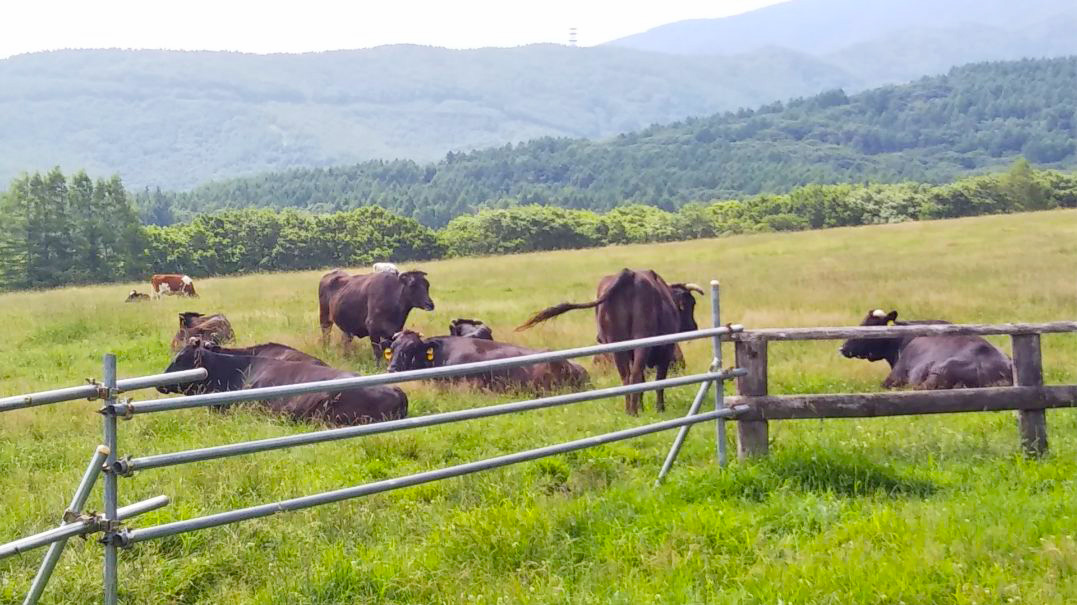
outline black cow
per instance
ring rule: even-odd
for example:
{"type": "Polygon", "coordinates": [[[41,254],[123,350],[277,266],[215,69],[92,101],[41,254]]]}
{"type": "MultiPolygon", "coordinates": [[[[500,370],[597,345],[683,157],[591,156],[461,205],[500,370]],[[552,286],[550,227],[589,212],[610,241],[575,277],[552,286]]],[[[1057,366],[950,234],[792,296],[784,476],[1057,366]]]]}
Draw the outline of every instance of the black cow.
{"type": "Polygon", "coordinates": [[[329,367],[327,363],[321,360],[289,346],[272,342],[239,348],[225,348],[210,341],[203,341],[203,346],[215,352],[233,355],[257,356],[284,361],[311,363],[317,365],[329,367]]]}
{"type": "Polygon", "coordinates": [[[429,294],[429,283],[423,271],[394,272],[380,272],[351,276],[338,269],[323,275],[319,285],[320,324],[323,336],[323,345],[328,343],[329,332],[334,324],[342,331],[344,347],[348,350],[352,337],[369,337],[376,361],[380,361],[382,357],[382,342],[388,340],[402,329],[412,308],[419,308],[430,312],[435,308],[429,294]]]}
{"type": "Polygon", "coordinates": [[[451,321],[449,329],[450,336],[456,336],[476,338],[488,340],[493,340],[491,328],[480,320],[459,318],[451,321]]]}
{"type": "MultiPolygon", "coordinates": [[[[595,308],[599,343],[611,343],[679,332],[696,330],[692,292],[703,292],[699,287],[691,284],[676,284],[669,286],[654,270],[631,270],[626,268],[617,274],[603,277],[598,284],[596,300],[586,303],[564,303],[542,310],[516,330],[520,331],[574,309],[595,308]]],[[[614,353],[614,359],[623,384],[643,383],[645,368],[655,368],[657,381],[665,379],[675,356],[675,346],[671,344],[614,353]]],[[[641,410],[642,393],[626,394],[626,412],[635,415],[641,410]]],[[[664,411],[664,390],[657,390],[656,406],[657,411],[664,411]]]]}
{"type": "MultiPolygon", "coordinates": [[[[909,387],[928,390],[1013,385],[1012,363],[1005,353],[981,337],[973,335],[949,336],[908,336],[899,338],[863,339],[848,339],[839,350],[846,358],[859,358],[871,361],[886,360],[892,369],[883,384],[885,388],[909,387]]],[[[898,311],[885,312],[878,308],[868,313],[861,325],[866,326],[905,325],[943,324],[950,323],[941,320],[897,321],[898,311]]]]}
{"type": "Polygon", "coordinates": [[[184,312],[179,314],[179,328],[173,339],[171,345],[174,352],[183,348],[188,340],[193,337],[198,338],[205,342],[212,342],[218,344],[222,344],[234,341],[235,337],[233,329],[228,319],[222,314],[204,315],[197,312],[184,312]]]}
{"type": "MultiPolygon", "coordinates": [[[[179,386],[157,387],[161,393],[180,392],[186,394],[229,391],[355,377],[356,374],[308,362],[284,361],[267,357],[227,354],[204,347],[200,339],[192,338],[176,356],[165,371],[172,372],[204,367],[208,373],[206,380],[179,386]]],[[[333,425],[355,425],[406,417],[408,400],[404,392],[395,386],[374,386],[333,393],[313,393],[263,401],[262,406],[274,413],[284,415],[296,420],[318,420],[333,425]]]]}
{"type": "MultiPolygon", "coordinates": [[[[386,343],[385,356],[388,360],[390,372],[429,368],[515,357],[537,353],[540,351],[511,344],[477,338],[456,336],[441,336],[424,339],[421,334],[411,331],[402,331],[394,336],[391,342],[386,343]]],[[[587,383],[589,379],[587,372],[580,366],[568,361],[553,361],[468,375],[459,379],[490,389],[501,389],[522,388],[543,391],[553,390],[567,386],[578,387],[587,383]]]]}

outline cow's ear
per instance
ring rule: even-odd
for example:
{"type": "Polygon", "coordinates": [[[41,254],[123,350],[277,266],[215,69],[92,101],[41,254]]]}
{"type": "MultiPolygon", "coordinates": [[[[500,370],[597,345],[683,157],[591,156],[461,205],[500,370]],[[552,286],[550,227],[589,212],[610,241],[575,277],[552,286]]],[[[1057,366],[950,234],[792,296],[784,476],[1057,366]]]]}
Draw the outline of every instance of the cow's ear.
{"type": "Polygon", "coordinates": [[[886,319],[888,323],[893,322],[895,321],[898,316],[898,312],[895,310],[893,310],[886,315],[886,319]]]}

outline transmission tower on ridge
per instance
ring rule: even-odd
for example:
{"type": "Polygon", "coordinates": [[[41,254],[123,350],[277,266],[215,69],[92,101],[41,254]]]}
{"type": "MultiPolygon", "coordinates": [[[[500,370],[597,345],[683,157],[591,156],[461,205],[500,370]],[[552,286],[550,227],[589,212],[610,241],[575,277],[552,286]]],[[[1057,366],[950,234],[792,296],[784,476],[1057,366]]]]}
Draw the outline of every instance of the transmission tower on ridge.
{"type": "Polygon", "coordinates": [[[577,27],[569,27],[568,42],[569,46],[573,47],[577,46],[577,27]]]}

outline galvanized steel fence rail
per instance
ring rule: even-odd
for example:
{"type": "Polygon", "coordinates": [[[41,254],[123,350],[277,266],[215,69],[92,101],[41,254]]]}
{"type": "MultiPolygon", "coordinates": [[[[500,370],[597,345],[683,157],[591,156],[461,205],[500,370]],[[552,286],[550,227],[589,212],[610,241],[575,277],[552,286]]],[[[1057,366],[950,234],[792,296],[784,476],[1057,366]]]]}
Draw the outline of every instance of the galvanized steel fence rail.
{"type": "Polygon", "coordinates": [[[48,544],[52,545],[24,603],[34,604],[43,590],[66,540],[72,536],[104,532],[104,603],[113,605],[118,599],[118,547],[167,536],[350,499],[487,470],[672,429],[680,429],[659,474],[659,482],[668,473],[691,425],[716,420],[716,453],[720,464],[726,464],[724,420],[748,411],[747,407],[726,408],[724,400],[723,381],[746,375],[743,369],[722,370],[720,341],[744,330],[740,325],[720,326],[717,282],[711,282],[712,328],[693,331],[476,363],[403,372],[139,402],[117,400],[117,394],[134,389],[191,382],[206,378],[205,369],[116,381],[116,359],[111,353],[104,358],[104,383],[0,399],[0,412],[82,398],[102,398],[104,444],[98,447],[60,527],[0,546],[0,558],[48,544]],[[119,509],[117,478],[138,471],[252,453],[533,410],[692,384],[701,384],[686,416],[562,443],[352,487],[133,530],[121,526],[122,520],[167,504],[168,499],[162,496],[119,509]],[[707,372],[657,381],[566,394],[452,412],[142,457],[118,457],[117,418],[149,413],[250,401],[258,401],[316,392],[335,392],[372,386],[457,376],[708,338],[712,340],[713,359],[707,372]],[[79,515],[99,470],[105,470],[104,515],[79,515]],[[714,411],[698,413],[711,384],[715,385],[714,411]]]}

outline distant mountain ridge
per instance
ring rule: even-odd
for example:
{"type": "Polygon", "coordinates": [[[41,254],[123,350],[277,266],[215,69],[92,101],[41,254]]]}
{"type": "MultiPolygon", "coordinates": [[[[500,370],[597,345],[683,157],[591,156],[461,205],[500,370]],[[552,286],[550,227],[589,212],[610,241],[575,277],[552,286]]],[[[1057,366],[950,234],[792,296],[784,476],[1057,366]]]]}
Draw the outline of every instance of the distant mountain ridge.
{"type": "Polygon", "coordinates": [[[981,26],[1009,31],[1021,30],[1065,16],[1077,15],[1077,3],[1068,0],[921,0],[791,0],[726,18],[686,20],[663,25],[641,33],[610,41],[607,45],[656,52],[689,55],[701,55],[750,53],[767,46],[776,46],[811,55],[822,56],[899,32],[919,28],[949,28],[959,26],[981,26]]]}
{"type": "Polygon", "coordinates": [[[239,53],[99,50],[37,53],[0,60],[0,185],[21,172],[58,166],[70,172],[81,168],[98,175],[120,174],[128,185],[186,189],[207,181],[305,167],[324,167],[380,159],[437,160],[447,154],[549,137],[604,139],[654,125],[838,89],[853,93],[883,84],[907,81],[975,61],[1077,55],[1077,0],[793,0],[738,16],[670,24],[599,47],[576,48],[554,45],[459,50],[403,45],[360,50],[301,54],[252,55],[239,53]]]}
{"type": "Polygon", "coordinates": [[[881,87],[850,96],[838,88],[813,97],[653,127],[599,142],[582,139],[550,138],[448,156],[437,163],[422,164],[410,161],[373,161],[350,166],[293,170],[206,184],[186,193],[141,195],[144,213],[151,221],[166,222],[217,209],[243,207],[302,208],[321,213],[375,204],[435,227],[476,209],[535,203],[603,211],[627,203],[640,203],[671,209],[692,201],[736,198],[750,194],[782,192],[803,184],[850,182],[945,182],[959,176],[1007,165],[1020,155],[1039,165],[1067,168],[1077,164],[1077,59],[1073,58],[974,64],[906,85],[881,87]]]}
{"type": "Polygon", "coordinates": [[[854,78],[826,62],[793,54],[764,53],[720,60],[678,57],[618,48],[572,48],[550,44],[527,47],[462,51],[416,46],[390,46],[364,50],[288,55],[253,55],[236,53],[114,50],[62,51],[24,55],[0,61],[0,183],[25,170],[59,166],[102,174],[119,172],[128,184],[184,188],[212,179],[294,167],[334,165],[376,158],[436,159],[451,152],[551,136],[602,138],[652,125],[851,84],[854,78]]]}

